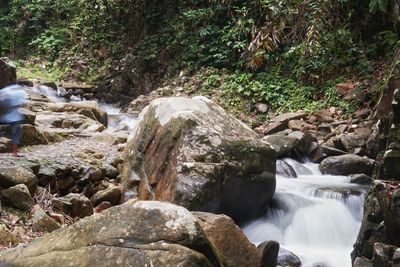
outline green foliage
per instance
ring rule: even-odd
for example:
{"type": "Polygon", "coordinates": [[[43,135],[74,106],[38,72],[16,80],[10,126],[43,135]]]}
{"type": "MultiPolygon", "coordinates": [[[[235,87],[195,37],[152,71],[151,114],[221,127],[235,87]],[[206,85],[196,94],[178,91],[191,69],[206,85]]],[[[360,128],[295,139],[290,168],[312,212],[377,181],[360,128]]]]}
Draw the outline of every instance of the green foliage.
{"type": "Polygon", "coordinates": [[[201,72],[198,76],[201,81],[200,93],[211,97],[217,91],[226,102],[221,104],[235,113],[245,112],[249,112],[244,106],[249,103],[266,103],[274,110],[281,112],[304,110],[308,112],[312,112],[322,108],[327,108],[333,106],[341,108],[345,112],[351,112],[357,107],[357,103],[347,101],[337,94],[336,85],[342,80],[334,80],[330,81],[323,87],[305,86],[291,79],[286,79],[276,72],[265,72],[259,73],[243,72],[237,71],[233,73],[228,71],[223,72],[213,69],[201,72]]]}

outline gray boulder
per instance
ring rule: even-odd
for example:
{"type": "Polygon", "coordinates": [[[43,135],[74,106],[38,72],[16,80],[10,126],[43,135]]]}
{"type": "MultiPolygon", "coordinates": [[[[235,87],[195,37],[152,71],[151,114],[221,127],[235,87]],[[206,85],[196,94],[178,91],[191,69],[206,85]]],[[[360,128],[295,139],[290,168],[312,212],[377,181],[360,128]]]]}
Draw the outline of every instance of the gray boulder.
{"type": "Polygon", "coordinates": [[[172,202],[192,210],[227,214],[237,222],[247,220],[264,214],[266,206],[272,198],[275,190],[275,168],[276,158],[275,153],[268,144],[259,139],[256,133],[211,101],[203,97],[188,98],[178,97],[156,99],[140,113],[138,125],[132,132],[124,153],[124,165],[122,179],[125,200],[136,196],[140,199],[154,199],[172,202]]]}
{"type": "Polygon", "coordinates": [[[287,135],[288,136],[280,135],[277,134],[275,135],[264,136],[263,141],[264,141],[271,145],[272,148],[276,151],[277,157],[281,157],[287,154],[296,148],[296,147],[300,141],[299,139],[293,136],[287,135]]]}
{"type": "Polygon", "coordinates": [[[29,170],[25,168],[17,166],[0,166],[0,187],[7,188],[20,184],[24,184],[28,187],[30,194],[34,194],[37,188],[37,185],[38,181],[36,176],[29,170]]]}
{"type": "Polygon", "coordinates": [[[31,209],[34,205],[34,201],[31,196],[29,192],[29,190],[27,186],[23,184],[19,184],[17,185],[4,190],[0,191],[0,195],[6,204],[12,205],[14,207],[23,211],[27,211],[31,209]]]}
{"type": "Polygon", "coordinates": [[[89,199],[84,196],[80,194],[72,193],[71,193],[67,195],[66,196],[57,198],[53,198],[53,205],[55,209],[64,213],[72,217],[85,218],[83,217],[89,216],[93,214],[93,208],[92,204],[89,199]]]}
{"type": "Polygon", "coordinates": [[[301,262],[299,258],[293,253],[283,248],[280,248],[279,251],[277,263],[278,266],[283,267],[299,267],[301,266],[301,262]]]}
{"type": "Polygon", "coordinates": [[[364,174],[371,176],[375,165],[375,161],[371,159],[354,155],[347,154],[347,155],[329,157],[322,161],[320,165],[320,169],[322,173],[326,174],[337,175],[364,174]]]}
{"type": "Polygon", "coordinates": [[[179,267],[188,266],[224,266],[224,262],[219,257],[213,246],[207,238],[195,217],[187,210],[172,204],[152,201],[140,201],[111,208],[91,217],[86,218],[66,228],[60,229],[36,240],[27,246],[0,252],[0,262],[4,261],[22,267],[28,266],[57,267],[67,266],[76,267],[96,266],[101,267],[134,266],[152,266],[156,267],[169,266],[179,267]]]}

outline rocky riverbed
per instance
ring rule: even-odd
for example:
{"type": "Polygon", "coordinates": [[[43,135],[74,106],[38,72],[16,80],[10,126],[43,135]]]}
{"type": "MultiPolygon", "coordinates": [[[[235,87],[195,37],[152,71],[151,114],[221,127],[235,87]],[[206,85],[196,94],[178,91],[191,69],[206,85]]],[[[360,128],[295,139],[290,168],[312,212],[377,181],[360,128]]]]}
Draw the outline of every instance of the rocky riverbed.
{"type": "MultiPolygon", "coordinates": [[[[24,81],[30,100],[23,111],[27,121],[22,125],[23,157],[14,159],[8,152],[10,141],[8,137],[9,126],[1,126],[0,154],[0,260],[21,266],[301,266],[334,266],[338,261],[350,266],[350,246],[354,238],[355,246],[352,256],[355,266],[395,266],[398,262],[398,169],[398,114],[384,120],[366,108],[344,118],[340,110],[332,108],[311,114],[302,111],[277,115],[254,131],[207,98],[184,95],[182,91],[172,87],[165,87],[134,100],[124,109],[101,105],[95,99],[95,91],[89,87],[24,81]],[[346,235],[344,254],[329,255],[306,258],[303,250],[276,236],[275,227],[287,235],[293,227],[303,238],[304,248],[311,256],[317,244],[299,225],[311,214],[325,214],[331,208],[333,218],[326,224],[315,217],[311,225],[318,225],[312,237],[324,239],[329,252],[330,236],[341,245],[343,240],[334,233],[324,233],[321,229],[340,229],[339,234],[346,235]],[[251,243],[238,226],[260,218],[270,225],[255,237],[245,229],[248,236],[258,247],[251,243]],[[365,195],[365,212],[361,217],[361,206],[365,195]],[[339,228],[340,221],[346,221],[346,227],[339,228]],[[359,223],[362,228],[356,240],[359,223]],[[341,256],[340,261],[331,260],[341,256]]],[[[393,91],[393,108],[395,112],[397,103],[393,91]]]]}

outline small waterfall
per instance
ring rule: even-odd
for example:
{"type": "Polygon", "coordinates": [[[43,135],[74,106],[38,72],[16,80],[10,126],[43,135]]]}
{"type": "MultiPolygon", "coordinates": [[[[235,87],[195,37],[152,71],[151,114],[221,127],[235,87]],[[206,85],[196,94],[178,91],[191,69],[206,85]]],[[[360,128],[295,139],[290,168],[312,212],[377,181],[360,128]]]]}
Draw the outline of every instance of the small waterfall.
{"type": "Polygon", "coordinates": [[[366,188],[349,183],[350,178],[342,176],[321,175],[318,164],[308,163],[300,163],[292,159],[284,159],[297,173],[298,178],[293,179],[277,176],[277,189],[271,206],[265,216],[248,224],[243,227],[244,232],[255,245],[267,240],[275,240],[280,242],[281,246],[295,253],[302,261],[302,266],[311,266],[315,263],[321,262],[330,267],[342,267],[351,266],[350,254],[361,223],[366,188]]]}
{"type": "MultiPolygon", "coordinates": [[[[108,114],[108,128],[115,130],[130,130],[134,128],[136,124],[137,115],[135,114],[122,113],[121,108],[114,105],[98,102],[99,106],[108,114]]],[[[55,90],[50,87],[42,85],[38,85],[33,87],[33,91],[37,92],[48,97],[52,101],[57,103],[62,102],[74,102],[85,101],[82,97],[73,95],[69,100],[65,98],[60,96],[60,92],[55,90]]]]}

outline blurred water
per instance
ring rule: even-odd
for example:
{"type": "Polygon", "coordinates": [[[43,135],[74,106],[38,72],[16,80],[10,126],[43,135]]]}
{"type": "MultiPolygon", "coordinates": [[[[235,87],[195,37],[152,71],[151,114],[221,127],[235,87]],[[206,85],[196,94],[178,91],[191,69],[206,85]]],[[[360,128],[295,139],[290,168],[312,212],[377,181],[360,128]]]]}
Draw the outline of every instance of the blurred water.
{"type": "Polygon", "coordinates": [[[278,176],[276,193],[274,197],[274,207],[269,209],[265,217],[256,220],[244,226],[243,230],[250,240],[256,245],[266,240],[275,240],[280,242],[281,246],[295,253],[302,260],[302,266],[311,266],[317,262],[322,262],[331,267],[342,267],[351,266],[350,254],[360,226],[366,189],[349,183],[349,177],[324,175],[320,173],[318,164],[308,163],[301,164],[290,159],[285,159],[295,170],[298,175],[298,179],[290,179],[278,176]]]}

